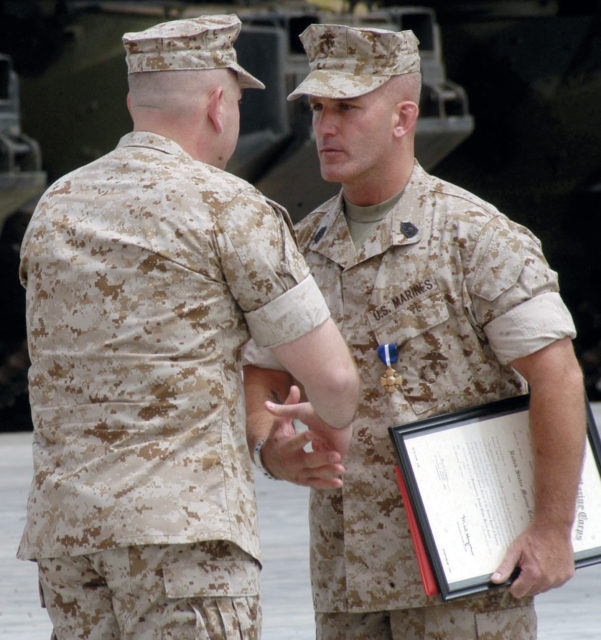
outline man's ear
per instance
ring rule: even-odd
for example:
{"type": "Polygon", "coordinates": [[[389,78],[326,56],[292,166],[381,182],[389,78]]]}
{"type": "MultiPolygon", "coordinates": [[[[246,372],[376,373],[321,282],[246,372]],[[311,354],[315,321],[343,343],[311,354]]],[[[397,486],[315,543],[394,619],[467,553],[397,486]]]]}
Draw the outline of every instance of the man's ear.
{"type": "Polygon", "coordinates": [[[400,138],[404,136],[415,127],[419,113],[419,106],[414,102],[409,100],[405,100],[396,104],[394,130],[395,137],[400,138]]]}
{"type": "Polygon", "coordinates": [[[129,113],[133,121],[133,117],[131,103],[131,95],[128,91],[126,102],[127,102],[127,108],[129,113]]]}
{"type": "Polygon", "coordinates": [[[219,86],[213,89],[209,92],[208,101],[207,114],[210,121],[218,134],[223,133],[223,99],[224,91],[223,87],[219,86]]]}

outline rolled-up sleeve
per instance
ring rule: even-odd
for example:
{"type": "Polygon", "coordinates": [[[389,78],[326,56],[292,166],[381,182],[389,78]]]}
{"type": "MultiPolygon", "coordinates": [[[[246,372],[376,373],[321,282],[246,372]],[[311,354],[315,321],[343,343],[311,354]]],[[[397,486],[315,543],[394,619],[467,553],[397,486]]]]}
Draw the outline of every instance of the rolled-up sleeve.
{"type": "Polygon", "coordinates": [[[326,321],[330,313],[324,298],[315,282],[303,257],[297,247],[285,216],[253,189],[245,192],[235,199],[222,214],[216,226],[215,240],[220,258],[222,271],[232,294],[243,314],[250,333],[258,346],[272,348],[299,338],[326,321]]]}
{"type": "Polygon", "coordinates": [[[543,254],[539,240],[527,229],[503,217],[498,217],[491,222],[480,236],[475,254],[473,277],[469,279],[472,310],[498,360],[505,365],[516,359],[527,356],[564,337],[574,338],[576,332],[571,315],[560,296],[557,274],[550,268],[543,254]]]}
{"type": "Polygon", "coordinates": [[[245,318],[251,334],[258,346],[273,348],[299,338],[326,321],[330,314],[324,298],[312,276],[308,276],[305,280],[268,303],[259,309],[245,313],[245,318]]]}
{"type": "Polygon", "coordinates": [[[251,338],[244,346],[242,350],[242,362],[243,366],[252,365],[260,368],[273,369],[284,371],[286,370],[276,358],[271,349],[257,346],[256,342],[251,338]]]}
{"type": "Polygon", "coordinates": [[[487,324],[483,329],[496,356],[502,364],[507,364],[518,358],[527,356],[541,349],[555,341],[566,337],[575,338],[576,330],[571,315],[558,293],[548,292],[537,296],[520,304],[487,324]]]}

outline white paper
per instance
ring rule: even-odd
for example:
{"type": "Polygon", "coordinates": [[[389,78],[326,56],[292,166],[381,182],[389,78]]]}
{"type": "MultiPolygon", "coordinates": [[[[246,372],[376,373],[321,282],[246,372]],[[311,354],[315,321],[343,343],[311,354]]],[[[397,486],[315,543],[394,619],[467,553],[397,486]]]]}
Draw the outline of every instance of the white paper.
{"type": "MultiPolygon", "coordinates": [[[[450,584],[492,574],[499,565],[509,545],[528,525],[534,510],[533,468],[528,425],[528,411],[524,410],[493,418],[487,417],[475,419],[456,425],[417,432],[406,436],[405,445],[447,581],[450,584]]],[[[601,546],[601,482],[588,442],[583,474],[578,497],[573,537],[574,551],[601,546]]]]}

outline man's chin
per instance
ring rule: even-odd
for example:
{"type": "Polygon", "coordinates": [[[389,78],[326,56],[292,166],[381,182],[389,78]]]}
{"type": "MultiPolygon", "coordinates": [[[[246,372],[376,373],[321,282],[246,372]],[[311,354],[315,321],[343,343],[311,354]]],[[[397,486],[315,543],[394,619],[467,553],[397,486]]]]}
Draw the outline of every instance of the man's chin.
{"type": "Polygon", "coordinates": [[[343,182],[344,174],[343,172],[338,170],[334,167],[320,165],[320,171],[322,179],[327,182],[343,182]]]}

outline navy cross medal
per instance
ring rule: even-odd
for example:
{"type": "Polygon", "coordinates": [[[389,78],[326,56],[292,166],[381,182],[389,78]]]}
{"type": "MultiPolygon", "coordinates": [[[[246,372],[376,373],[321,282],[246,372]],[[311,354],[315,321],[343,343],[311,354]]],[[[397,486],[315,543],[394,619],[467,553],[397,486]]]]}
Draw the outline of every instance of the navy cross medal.
{"type": "Polygon", "coordinates": [[[379,345],[377,349],[378,356],[387,367],[385,373],[380,379],[380,383],[385,390],[389,393],[393,393],[398,387],[399,389],[403,380],[402,376],[399,375],[392,366],[393,363],[397,361],[398,355],[396,343],[379,345]]]}

